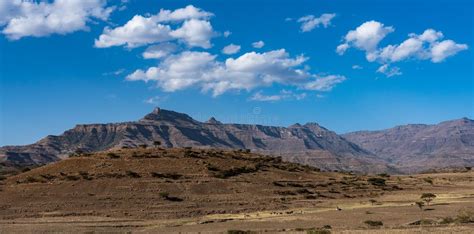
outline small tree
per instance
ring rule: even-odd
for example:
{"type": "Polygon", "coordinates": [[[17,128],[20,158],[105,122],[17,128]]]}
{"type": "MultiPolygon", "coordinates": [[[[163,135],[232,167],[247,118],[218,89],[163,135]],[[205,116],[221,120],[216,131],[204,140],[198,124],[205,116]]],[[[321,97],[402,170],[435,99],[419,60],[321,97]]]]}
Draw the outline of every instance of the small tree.
{"type": "Polygon", "coordinates": [[[154,141],[153,144],[155,147],[159,147],[161,145],[161,141],[154,141]]]}
{"type": "Polygon", "coordinates": [[[374,199],[370,199],[369,201],[372,205],[376,205],[374,204],[378,202],[374,199]]]}
{"type": "Polygon", "coordinates": [[[423,209],[424,203],[425,202],[419,201],[414,203],[419,207],[420,211],[421,210],[423,209]]]}
{"type": "Polygon", "coordinates": [[[436,195],[432,193],[424,193],[421,195],[421,199],[426,202],[429,207],[429,203],[436,198],[436,195]]]}

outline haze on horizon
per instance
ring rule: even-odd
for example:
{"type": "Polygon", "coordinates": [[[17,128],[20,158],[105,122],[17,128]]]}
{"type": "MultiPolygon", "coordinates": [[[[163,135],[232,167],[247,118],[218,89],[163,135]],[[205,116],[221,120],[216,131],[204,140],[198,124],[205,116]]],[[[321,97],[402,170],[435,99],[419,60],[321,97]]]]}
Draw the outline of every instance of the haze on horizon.
{"type": "Polygon", "coordinates": [[[460,0],[410,1],[387,1],[365,0],[356,2],[337,0],[272,2],[272,9],[268,9],[269,1],[228,1],[220,6],[210,1],[66,0],[44,1],[7,1],[0,2],[0,146],[29,144],[47,135],[59,134],[77,124],[131,121],[139,119],[156,106],[188,114],[197,120],[204,121],[213,116],[222,122],[255,123],[267,125],[288,126],[294,123],[316,122],[339,133],[361,130],[383,129],[410,123],[432,124],[464,117],[474,119],[474,87],[472,55],[473,29],[473,2],[460,0]]]}

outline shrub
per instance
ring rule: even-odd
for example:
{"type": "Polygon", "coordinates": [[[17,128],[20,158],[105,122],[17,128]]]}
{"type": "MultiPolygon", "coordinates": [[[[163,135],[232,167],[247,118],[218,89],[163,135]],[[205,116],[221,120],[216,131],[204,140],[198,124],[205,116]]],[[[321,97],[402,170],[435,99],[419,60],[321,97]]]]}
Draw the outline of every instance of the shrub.
{"type": "Polygon", "coordinates": [[[157,147],[161,145],[161,141],[154,141],[153,144],[156,148],[157,147]]]}
{"type": "Polygon", "coordinates": [[[178,197],[174,197],[170,196],[168,192],[161,192],[160,191],[159,196],[165,199],[166,200],[170,201],[179,202],[183,201],[184,200],[178,197]]]}
{"type": "Polygon", "coordinates": [[[251,167],[249,167],[243,166],[245,167],[233,167],[227,170],[223,170],[216,173],[215,176],[215,177],[224,179],[235,176],[245,173],[250,173],[255,172],[259,169],[251,167]]]}
{"type": "Polygon", "coordinates": [[[316,229],[310,229],[305,232],[308,234],[330,234],[331,232],[330,230],[318,228],[316,229]]]}
{"type": "Polygon", "coordinates": [[[72,181],[76,181],[80,179],[80,177],[79,176],[71,175],[67,175],[64,177],[68,180],[72,181]]]}
{"type": "Polygon", "coordinates": [[[148,147],[146,144],[139,144],[138,147],[145,149],[148,147]]]}
{"type": "Polygon", "coordinates": [[[460,223],[474,223],[474,212],[472,211],[463,210],[459,212],[456,218],[456,220],[460,223]]]}
{"type": "Polygon", "coordinates": [[[138,173],[131,171],[126,171],[126,175],[132,178],[139,178],[141,177],[138,173]]]}
{"type": "Polygon", "coordinates": [[[433,179],[429,177],[425,178],[423,178],[424,181],[432,185],[433,185],[433,179]]]}
{"type": "Polygon", "coordinates": [[[285,185],[277,181],[273,181],[272,183],[274,186],[281,187],[285,187],[285,185]]]}
{"type": "Polygon", "coordinates": [[[375,186],[385,186],[386,184],[386,180],[382,178],[380,178],[372,177],[367,180],[367,182],[375,186]]]}
{"type": "Polygon", "coordinates": [[[207,165],[207,169],[210,171],[219,171],[219,168],[217,166],[211,165],[207,165]]]}
{"type": "Polygon", "coordinates": [[[6,178],[5,176],[1,175],[0,176],[0,181],[7,179],[6,178]]]}
{"type": "Polygon", "coordinates": [[[378,227],[383,226],[383,222],[381,221],[367,220],[363,222],[370,227],[378,227]]]}
{"type": "Polygon", "coordinates": [[[369,202],[373,205],[375,205],[377,202],[378,201],[374,199],[370,199],[369,202]]]}
{"type": "Polygon", "coordinates": [[[42,177],[47,180],[52,180],[56,178],[56,176],[48,174],[42,174],[44,175],[39,175],[42,177]]]}
{"type": "Polygon", "coordinates": [[[107,156],[112,159],[116,159],[121,157],[115,153],[110,152],[106,154],[108,155],[107,156]]]}
{"type": "Polygon", "coordinates": [[[382,174],[378,174],[378,176],[383,177],[387,177],[387,178],[391,176],[386,173],[380,173],[382,174]]]}
{"type": "Polygon", "coordinates": [[[178,179],[182,177],[182,175],[175,173],[165,173],[151,172],[151,174],[153,177],[162,178],[172,179],[174,180],[178,179]]]}
{"type": "Polygon", "coordinates": [[[250,231],[236,230],[228,230],[227,233],[230,234],[248,234],[252,233],[250,231]]]}
{"type": "Polygon", "coordinates": [[[420,211],[421,210],[423,209],[424,203],[425,202],[419,201],[414,203],[419,207],[420,211]]]}

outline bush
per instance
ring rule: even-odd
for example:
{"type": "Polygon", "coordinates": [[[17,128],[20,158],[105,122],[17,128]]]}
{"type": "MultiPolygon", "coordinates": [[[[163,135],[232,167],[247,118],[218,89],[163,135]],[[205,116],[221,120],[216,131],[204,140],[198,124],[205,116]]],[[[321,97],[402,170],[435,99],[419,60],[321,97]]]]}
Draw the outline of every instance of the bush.
{"type": "Polygon", "coordinates": [[[154,177],[160,178],[164,178],[176,180],[182,177],[182,175],[175,173],[165,173],[151,172],[151,175],[154,177]]]}
{"type": "Polygon", "coordinates": [[[119,155],[115,153],[110,152],[106,154],[108,155],[107,156],[112,159],[116,159],[121,157],[119,155]]]}
{"type": "Polygon", "coordinates": [[[383,222],[381,221],[367,220],[363,222],[370,227],[379,227],[383,226],[383,222]]]}
{"type": "Polygon", "coordinates": [[[474,213],[473,211],[469,211],[463,210],[459,212],[456,218],[456,220],[460,223],[474,223],[474,213]]]}
{"type": "Polygon", "coordinates": [[[382,178],[378,178],[375,177],[371,178],[370,178],[366,181],[369,183],[375,186],[384,186],[386,185],[385,181],[386,183],[386,180],[382,178]]]}
{"type": "Polygon", "coordinates": [[[170,201],[179,202],[183,201],[184,200],[178,197],[174,197],[170,196],[168,192],[161,192],[160,191],[159,196],[165,199],[166,200],[170,201]]]}
{"type": "Polygon", "coordinates": [[[0,176],[0,181],[7,179],[6,178],[5,176],[1,175],[0,176]]]}
{"type": "Polygon", "coordinates": [[[250,231],[236,230],[228,230],[227,233],[230,234],[248,234],[252,233],[250,231]]]}
{"type": "Polygon", "coordinates": [[[80,179],[80,177],[79,176],[71,175],[67,175],[64,177],[68,180],[72,181],[76,181],[80,179]]]}
{"type": "Polygon", "coordinates": [[[126,175],[132,178],[139,178],[141,177],[138,173],[131,171],[126,171],[126,175]]]}
{"type": "Polygon", "coordinates": [[[215,174],[215,177],[224,179],[235,176],[245,173],[250,173],[255,172],[259,169],[253,167],[249,167],[243,166],[245,167],[240,167],[234,168],[236,167],[230,168],[232,169],[224,170],[220,171],[215,174]]]}
{"type": "Polygon", "coordinates": [[[425,178],[423,178],[424,181],[432,185],[433,185],[433,179],[429,177],[425,178]]]}

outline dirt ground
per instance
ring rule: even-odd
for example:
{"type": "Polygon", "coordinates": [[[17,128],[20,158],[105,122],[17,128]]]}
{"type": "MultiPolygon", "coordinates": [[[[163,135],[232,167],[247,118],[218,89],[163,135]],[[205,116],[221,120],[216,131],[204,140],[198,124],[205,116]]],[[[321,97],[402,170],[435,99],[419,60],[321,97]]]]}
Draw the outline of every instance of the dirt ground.
{"type": "Polygon", "coordinates": [[[240,151],[177,149],[144,149],[140,150],[123,150],[76,157],[10,177],[0,182],[0,233],[10,233],[143,232],[147,233],[166,232],[185,232],[220,233],[235,230],[258,232],[331,233],[474,233],[474,194],[474,172],[443,173],[395,176],[366,176],[329,172],[321,172],[316,169],[240,151]],[[420,208],[415,204],[423,193],[432,193],[437,196],[430,204],[420,208]],[[382,221],[382,226],[368,225],[365,221],[382,221]],[[383,185],[369,180],[374,178],[383,179],[383,185]]]}

